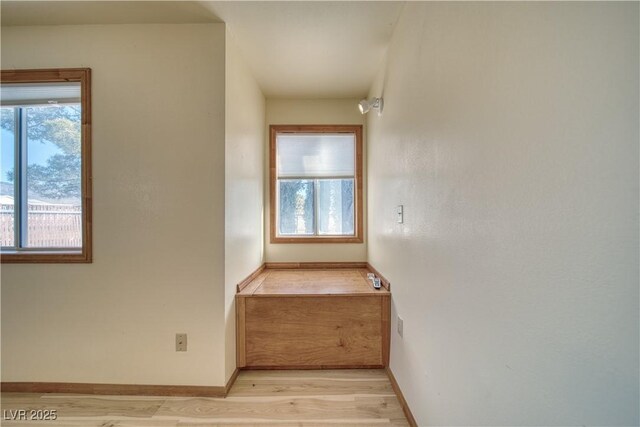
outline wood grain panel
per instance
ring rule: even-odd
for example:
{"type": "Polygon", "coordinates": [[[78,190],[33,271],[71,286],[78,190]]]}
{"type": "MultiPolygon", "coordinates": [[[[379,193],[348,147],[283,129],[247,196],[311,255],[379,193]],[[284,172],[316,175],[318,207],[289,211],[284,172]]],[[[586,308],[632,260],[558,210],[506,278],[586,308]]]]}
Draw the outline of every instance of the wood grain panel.
{"type": "Polygon", "coordinates": [[[259,417],[266,420],[277,421],[298,421],[302,410],[308,418],[315,420],[324,420],[347,424],[349,420],[361,420],[368,419],[375,422],[377,420],[388,421],[392,418],[402,417],[401,408],[394,407],[391,403],[396,400],[396,396],[370,396],[368,397],[352,397],[348,399],[338,398],[330,399],[324,398],[302,397],[292,400],[282,397],[267,399],[255,399],[250,406],[243,402],[228,398],[223,401],[202,399],[198,398],[180,402],[172,400],[166,402],[158,411],[155,417],[161,418],[170,417],[177,417],[196,420],[201,419],[219,418],[229,421],[235,420],[248,422],[259,417]]]}
{"type": "Polygon", "coordinates": [[[237,381],[233,388],[233,392],[229,394],[230,397],[237,396],[267,396],[280,395],[303,396],[358,394],[394,395],[394,391],[387,378],[377,381],[354,379],[350,381],[337,381],[333,379],[312,378],[306,379],[296,377],[289,379],[274,378],[256,379],[244,379],[237,381]]]}
{"type": "Polygon", "coordinates": [[[267,268],[256,278],[251,282],[245,285],[239,295],[250,296],[318,295],[359,295],[363,294],[378,295],[389,294],[386,289],[375,290],[371,283],[366,277],[370,270],[362,268],[316,269],[303,268],[299,269],[290,268],[284,269],[275,269],[267,268]]]}
{"type": "MultiPolygon", "coordinates": [[[[28,426],[65,427],[183,427],[187,426],[194,427],[230,427],[234,424],[199,424],[195,425],[190,423],[184,424],[174,420],[158,420],[154,419],[142,420],[138,419],[130,420],[118,420],[113,417],[101,417],[94,419],[83,419],[80,421],[75,420],[69,421],[69,417],[65,417],[65,419],[61,420],[29,423],[24,421],[2,421],[2,427],[24,427],[28,426]]],[[[250,427],[245,424],[241,427],[250,427]]],[[[234,426],[240,427],[240,423],[234,426]]],[[[384,425],[394,425],[392,424],[381,424],[384,425]]]]}
{"type": "Polygon", "coordinates": [[[386,289],[375,290],[367,278],[368,268],[320,268],[316,269],[289,267],[282,269],[268,267],[252,281],[246,284],[236,297],[237,309],[237,366],[259,369],[330,369],[340,367],[360,368],[387,366],[389,358],[390,330],[390,292],[386,289]],[[249,341],[258,350],[254,356],[261,357],[268,353],[272,356],[258,360],[249,360],[249,341]],[[370,323],[357,329],[354,320],[363,317],[370,323]],[[289,311],[308,305],[312,309],[300,308],[303,312],[301,317],[289,311]],[[362,348],[366,348],[369,354],[377,354],[375,359],[361,356],[362,348]],[[317,334],[319,330],[326,334],[325,341],[317,342],[317,334]],[[348,307],[338,316],[327,308],[338,310],[339,307],[348,307]],[[345,345],[354,346],[360,350],[343,349],[345,345]],[[318,300],[317,297],[331,297],[335,300],[318,300]],[[368,301],[368,305],[361,305],[353,301],[368,301]],[[348,318],[348,328],[340,322],[348,318]],[[326,327],[331,323],[335,329],[327,331],[326,327]],[[314,306],[318,301],[324,301],[324,305],[314,306]],[[365,296],[372,296],[367,300],[357,300],[365,296]],[[362,331],[367,331],[363,339],[362,331]],[[317,355],[325,355],[316,360],[317,355]],[[273,298],[277,301],[265,301],[273,298]],[[370,342],[375,337],[375,344],[370,342]]]}
{"type": "Polygon", "coordinates": [[[336,382],[363,381],[389,381],[387,372],[383,369],[378,368],[376,369],[350,369],[328,370],[283,370],[275,371],[251,370],[244,370],[240,372],[238,381],[251,381],[274,380],[284,383],[292,380],[301,381],[328,380],[336,382]]]}
{"type": "Polygon", "coordinates": [[[272,270],[269,275],[254,292],[253,295],[298,295],[302,294],[329,295],[370,293],[375,292],[370,283],[365,280],[357,269],[336,269],[334,270],[272,270]]]}
{"type": "MultiPolygon", "coordinates": [[[[82,399],[82,404],[78,405],[77,399],[72,396],[61,396],[54,399],[47,398],[33,399],[29,393],[21,397],[8,397],[3,394],[2,405],[3,411],[23,409],[28,411],[33,410],[45,410],[56,409],[58,417],[68,417],[84,415],[93,417],[110,416],[150,417],[156,413],[165,401],[164,399],[150,399],[130,397],[129,399],[111,399],[107,401],[98,397],[90,397],[82,399]],[[108,401],[108,405],[104,404],[108,401]]],[[[41,424],[47,424],[44,420],[41,424]]]]}
{"type": "Polygon", "coordinates": [[[383,366],[380,320],[382,315],[379,296],[367,296],[343,298],[322,296],[302,298],[246,298],[245,307],[246,347],[246,366],[340,366],[383,366]]]}

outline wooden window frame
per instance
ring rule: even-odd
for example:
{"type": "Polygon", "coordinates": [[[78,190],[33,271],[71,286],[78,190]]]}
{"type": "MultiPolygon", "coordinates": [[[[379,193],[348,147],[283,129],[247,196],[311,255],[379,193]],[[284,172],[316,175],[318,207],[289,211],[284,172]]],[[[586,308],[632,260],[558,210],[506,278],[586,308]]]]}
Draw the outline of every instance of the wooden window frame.
{"type": "Polygon", "coordinates": [[[269,161],[270,179],[270,243],[363,243],[363,125],[270,125],[269,129],[270,139],[269,161]],[[304,236],[300,237],[282,236],[277,236],[277,212],[276,193],[277,189],[276,152],[276,135],[285,133],[319,133],[346,133],[355,135],[355,147],[354,206],[354,236],[304,236]]]}
{"type": "Polygon", "coordinates": [[[0,262],[5,263],[92,263],[92,180],[91,157],[91,68],[63,68],[61,69],[42,69],[2,70],[0,80],[2,84],[13,83],[45,83],[68,82],[79,82],[81,86],[81,170],[82,234],[83,241],[82,248],[65,250],[32,249],[23,251],[11,251],[3,250],[0,255],[0,262]]]}

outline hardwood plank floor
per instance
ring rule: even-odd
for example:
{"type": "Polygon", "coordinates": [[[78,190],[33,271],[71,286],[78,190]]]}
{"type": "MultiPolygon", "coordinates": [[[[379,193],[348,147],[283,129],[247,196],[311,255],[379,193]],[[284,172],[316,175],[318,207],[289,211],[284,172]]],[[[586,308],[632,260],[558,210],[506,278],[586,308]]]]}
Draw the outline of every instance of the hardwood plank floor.
{"type": "Polygon", "coordinates": [[[3,393],[0,408],[5,419],[7,411],[21,409],[42,409],[57,410],[57,421],[16,421],[2,420],[2,426],[111,427],[196,427],[279,426],[324,427],[347,426],[352,427],[409,426],[384,370],[363,369],[357,370],[241,371],[227,398],[152,397],[140,396],[110,396],[51,394],[3,393]]]}

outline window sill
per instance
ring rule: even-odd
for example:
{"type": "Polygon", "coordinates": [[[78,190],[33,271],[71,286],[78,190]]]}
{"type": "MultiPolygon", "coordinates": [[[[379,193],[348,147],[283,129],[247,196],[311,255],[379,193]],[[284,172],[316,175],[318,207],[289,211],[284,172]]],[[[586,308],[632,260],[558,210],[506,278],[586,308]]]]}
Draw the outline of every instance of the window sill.
{"type": "Polygon", "coordinates": [[[358,236],[340,237],[335,236],[321,237],[317,236],[311,237],[292,237],[272,236],[269,243],[338,243],[363,243],[363,238],[358,236]]]}
{"type": "Polygon", "coordinates": [[[0,262],[3,263],[92,263],[92,255],[86,251],[78,250],[80,251],[2,251],[0,254],[0,262]]]}

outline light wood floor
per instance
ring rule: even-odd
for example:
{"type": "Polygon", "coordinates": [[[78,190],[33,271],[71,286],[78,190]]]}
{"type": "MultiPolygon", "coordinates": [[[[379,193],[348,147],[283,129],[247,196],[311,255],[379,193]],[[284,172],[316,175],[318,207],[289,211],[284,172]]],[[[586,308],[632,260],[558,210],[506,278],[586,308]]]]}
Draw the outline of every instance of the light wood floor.
{"type": "Polygon", "coordinates": [[[104,427],[137,426],[144,427],[191,426],[195,427],[224,426],[302,426],[306,427],[333,426],[409,426],[385,372],[381,370],[314,370],[310,371],[242,371],[227,398],[198,398],[48,394],[3,393],[0,405],[3,416],[7,410],[26,409],[56,409],[58,421],[2,421],[1,426],[63,426],[104,427]]]}

